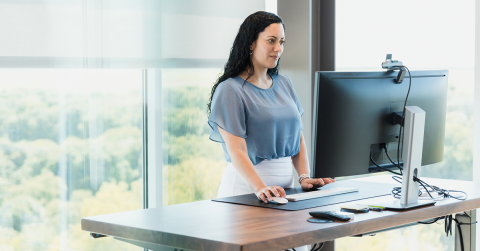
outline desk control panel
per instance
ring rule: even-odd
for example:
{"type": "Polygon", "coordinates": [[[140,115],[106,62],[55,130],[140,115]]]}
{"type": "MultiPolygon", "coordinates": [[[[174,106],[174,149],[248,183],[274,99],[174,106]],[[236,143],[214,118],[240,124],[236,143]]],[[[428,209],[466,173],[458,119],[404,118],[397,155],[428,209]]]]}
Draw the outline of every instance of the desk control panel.
{"type": "Polygon", "coordinates": [[[298,201],[312,199],[318,198],[335,195],[354,192],[358,192],[359,190],[358,188],[336,187],[333,188],[325,189],[309,192],[287,195],[286,198],[289,201],[294,201],[292,202],[298,201]]]}

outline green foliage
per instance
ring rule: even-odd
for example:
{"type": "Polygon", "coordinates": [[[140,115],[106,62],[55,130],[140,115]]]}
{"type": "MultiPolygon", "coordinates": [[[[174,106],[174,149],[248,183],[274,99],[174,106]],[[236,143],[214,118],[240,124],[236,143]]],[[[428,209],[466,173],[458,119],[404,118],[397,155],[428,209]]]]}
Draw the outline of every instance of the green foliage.
{"type": "Polygon", "coordinates": [[[56,93],[39,92],[35,92],[23,89],[13,89],[0,91],[0,114],[2,114],[0,126],[0,132],[6,133],[11,141],[28,140],[46,139],[55,140],[58,138],[58,105],[56,93]]]}
{"type": "MultiPolygon", "coordinates": [[[[11,236],[0,240],[0,249],[30,250],[65,249],[60,247],[69,240],[89,240],[83,243],[79,242],[76,248],[83,250],[98,250],[99,244],[88,237],[88,233],[80,231],[79,223],[84,214],[103,214],[141,208],[142,195],[140,173],[142,162],[141,93],[115,94],[94,93],[88,96],[69,93],[60,93],[53,91],[11,89],[0,91],[0,230],[3,236],[11,236]],[[102,161],[96,164],[103,166],[104,183],[100,180],[98,191],[91,186],[91,171],[97,172],[103,169],[91,169],[91,153],[102,161]],[[96,119],[94,126],[103,133],[92,138],[88,129],[92,126],[91,119],[96,119]],[[89,203],[95,203],[99,208],[94,208],[89,203]]],[[[107,245],[121,251],[125,245],[116,241],[107,245]]]]}
{"type": "Polygon", "coordinates": [[[115,182],[117,181],[108,182],[104,182],[98,192],[93,197],[83,197],[82,205],[80,209],[80,213],[81,217],[92,216],[118,212],[136,210],[141,208],[143,199],[142,192],[142,180],[140,179],[128,184],[123,181],[115,182]]]}
{"type": "Polygon", "coordinates": [[[168,133],[174,136],[179,137],[188,134],[196,135],[200,135],[209,133],[209,128],[207,125],[207,119],[203,112],[197,106],[192,108],[177,108],[170,111],[168,113],[164,127],[168,129],[168,133]]]}
{"type": "Polygon", "coordinates": [[[142,157],[142,132],[138,127],[128,126],[118,128],[114,128],[107,131],[101,137],[103,141],[104,153],[103,157],[106,170],[105,176],[110,177],[110,180],[119,180],[127,182],[128,184],[139,178],[142,166],[140,160],[142,157]]]}
{"type": "Polygon", "coordinates": [[[23,179],[20,184],[11,184],[7,186],[3,186],[2,189],[5,193],[0,206],[1,218],[6,219],[11,218],[13,223],[13,228],[17,231],[22,231],[23,224],[30,223],[42,222],[44,217],[51,215],[51,211],[45,209],[49,208],[49,204],[58,199],[61,193],[66,191],[66,184],[58,177],[48,170],[44,169],[41,174],[29,179],[23,179]]]}
{"type": "Polygon", "coordinates": [[[39,139],[48,139],[55,142],[59,140],[59,121],[60,117],[64,117],[67,123],[64,125],[67,135],[82,138],[89,135],[89,122],[93,119],[100,120],[104,131],[114,128],[126,125],[141,127],[141,97],[141,93],[114,94],[104,93],[93,93],[88,96],[69,93],[64,94],[57,92],[20,89],[0,90],[0,136],[5,133],[11,141],[27,140],[31,141],[39,139]],[[93,108],[99,108],[94,111],[93,108]]]}
{"type": "Polygon", "coordinates": [[[209,140],[209,133],[210,129],[207,122],[206,112],[206,101],[210,88],[188,87],[164,88],[163,117],[163,146],[164,152],[163,156],[164,188],[164,204],[169,205],[215,198],[217,193],[218,187],[226,165],[221,144],[209,140]]]}
{"type": "MultiPolygon", "coordinates": [[[[59,93],[34,90],[14,90],[1,91],[0,114],[0,193],[0,232],[9,237],[7,241],[0,240],[0,249],[13,247],[17,250],[62,250],[62,245],[75,250],[139,250],[133,246],[124,244],[111,238],[94,240],[79,228],[82,217],[140,209],[142,205],[142,180],[140,176],[142,163],[141,99],[140,92],[126,95],[94,93],[88,96],[67,94],[62,99],[59,93]],[[91,184],[93,172],[101,170],[91,166],[91,162],[100,159],[103,169],[104,180],[96,190],[91,184]],[[90,135],[91,119],[95,119],[99,130],[104,132],[94,137],[90,135]],[[63,127],[65,138],[59,138],[59,120],[66,119],[63,127]],[[93,112],[92,107],[101,107],[93,112]]],[[[221,145],[208,140],[209,129],[204,110],[208,88],[181,87],[165,90],[163,113],[164,161],[166,204],[174,204],[214,198],[225,166],[221,145]],[[185,188],[181,183],[190,183],[185,188]]]]}
{"type": "Polygon", "coordinates": [[[14,184],[18,184],[35,176],[40,174],[43,169],[48,170],[53,173],[57,173],[58,159],[61,150],[55,142],[47,139],[39,139],[32,141],[27,141],[23,140],[18,142],[12,142],[7,138],[0,138],[0,149],[5,149],[0,152],[0,159],[5,164],[0,166],[0,172],[3,177],[9,180],[10,183],[14,184]],[[17,158],[20,156],[24,158],[21,159],[17,158]]]}
{"type": "Polygon", "coordinates": [[[210,88],[191,86],[185,86],[181,87],[177,87],[163,88],[163,96],[162,108],[167,110],[196,108],[200,109],[205,116],[206,112],[206,107],[208,95],[210,88]]]}
{"type": "Polygon", "coordinates": [[[200,136],[194,135],[188,135],[177,137],[165,135],[163,139],[164,151],[164,164],[175,165],[183,161],[195,158],[205,157],[213,160],[220,161],[224,160],[224,156],[221,144],[211,141],[208,134],[204,134],[200,136]]]}
{"type": "MultiPolygon", "coordinates": [[[[444,151],[443,161],[439,163],[423,167],[422,170],[422,176],[437,178],[468,180],[472,180],[473,156],[473,95],[471,91],[473,89],[473,85],[466,83],[456,83],[457,78],[451,78],[449,85],[447,105],[444,151]]],[[[456,72],[451,70],[451,75],[458,75],[463,76],[469,72],[462,71],[456,72]]]]}
{"type": "Polygon", "coordinates": [[[220,184],[220,181],[226,166],[224,162],[211,160],[206,158],[198,157],[200,158],[194,158],[183,161],[177,165],[164,167],[164,173],[168,174],[168,183],[164,185],[164,204],[169,205],[184,203],[189,202],[216,198],[218,188],[220,184]]]}
{"type": "Polygon", "coordinates": [[[163,92],[163,119],[164,123],[163,127],[164,131],[173,136],[178,137],[190,134],[195,135],[209,134],[209,127],[207,123],[206,110],[206,101],[209,92],[209,88],[189,87],[177,87],[175,88],[165,88],[163,92]]]}

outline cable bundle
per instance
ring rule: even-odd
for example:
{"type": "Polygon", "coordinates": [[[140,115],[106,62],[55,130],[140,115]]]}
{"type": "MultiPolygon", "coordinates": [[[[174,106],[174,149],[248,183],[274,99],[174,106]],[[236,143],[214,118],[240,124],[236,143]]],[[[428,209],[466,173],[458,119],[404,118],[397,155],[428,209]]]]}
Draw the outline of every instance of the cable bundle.
{"type": "MultiPolygon", "coordinates": [[[[432,186],[427,183],[416,177],[414,177],[414,181],[418,182],[423,188],[424,189],[419,189],[419,193],[418,196],[422,195],[426,192],[429,196],[430,197],[426,199],[439,200],[440,200],[452,198],[459,200],[466,200],[468,196],[465,192],[456,190],[448,190],[440,188],[436,186],[432,186]],[[461,193],[465,195],[461,197],[454,196],[450,193],[461,193]],[[433,196],[432,196],[431,192],[435,192],[439,195],[435,197],[433,196]],[[429,186],[430,190],[426,188],[429,186]]],[[[392,191],[393,196],[398,199],[401,195],[401,187],[394,187],[392,191]]],[[[402,177],[398,176],[392,176],[392,178],[396,181],[400,183],[402,183],[402,177]]],[[[423,198],[418,198],[421,199],[423,198]]]]}
{"type": "Polygon", "coordinates": [[[444,219],[444,229],[447,236],[448,237],[449,233],[452,237],[452,230],[453,222],[455,222],[458,230],[460,240],[461,250],[463,251],[464,249],[463,237],[460,225],[472,225],[477,223],[477,221],[476,221],[472,223],[459,223],[458,220],[451,215],[445,215],[447,216],[438,217],[433,219],[429,221],[421,221],[417,223],[424,224],[432,224],[436,222],[441,219],[444,219]]]}
{"type": "Polygon", "coordinates": [[[322,249],[324,245],[324,242],[318,244],[319,245],[317,249],[316,248],[317,244],[315,244],[310,251],[318,251],[322,249]]]}

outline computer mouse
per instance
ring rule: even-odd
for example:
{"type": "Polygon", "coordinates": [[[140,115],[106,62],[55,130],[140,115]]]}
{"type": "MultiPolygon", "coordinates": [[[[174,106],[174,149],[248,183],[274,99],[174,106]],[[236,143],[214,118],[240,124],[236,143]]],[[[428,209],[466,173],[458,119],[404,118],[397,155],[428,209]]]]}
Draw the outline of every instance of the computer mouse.
{"type": "Polygon", "coordinates": [[[272,200],[267,203],[270,204],[284,204],[288,203],[288,200],[284,198],[280,197],[272,197],[272,200]]]}

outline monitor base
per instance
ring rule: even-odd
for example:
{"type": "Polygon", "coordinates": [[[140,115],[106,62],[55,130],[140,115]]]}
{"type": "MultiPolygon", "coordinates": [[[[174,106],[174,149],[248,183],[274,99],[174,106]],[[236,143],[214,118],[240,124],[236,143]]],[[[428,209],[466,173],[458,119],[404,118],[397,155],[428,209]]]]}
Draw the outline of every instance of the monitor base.
{"type": "Polygon", "coordinates": [[[378,206],[383,206],[385,211],[386,210],[397,211],[402,211],[419,208],[421,207],[432,206],[437,202],[435,201],[418,201],[417,203],[403,204],[400,203],[400,200],[396,200],[391,202],[382,203],[378,206]]]}

